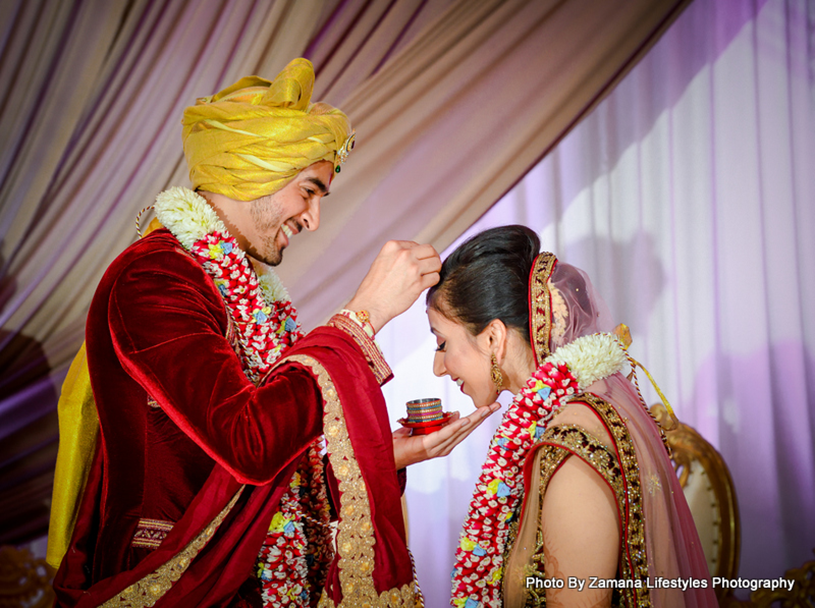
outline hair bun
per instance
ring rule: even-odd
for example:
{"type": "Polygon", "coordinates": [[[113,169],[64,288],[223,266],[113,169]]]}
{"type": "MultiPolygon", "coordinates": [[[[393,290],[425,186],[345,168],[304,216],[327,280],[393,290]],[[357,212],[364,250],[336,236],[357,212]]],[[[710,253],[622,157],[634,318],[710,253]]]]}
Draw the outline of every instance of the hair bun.
{"type": "Polygon", "coordinates": [[[486,230],[471,237],[457,248],[442,264],[439,282],[428,291],[427,304],[448,317],[462,322],[473,335],[478,335],[493,319],[499,319],[508,327],[516,328],[525,338],[529,339],[527,295],[529,274],[540,249],[540,239],[534,231],[522,225],[509,225],[486,230]]]}

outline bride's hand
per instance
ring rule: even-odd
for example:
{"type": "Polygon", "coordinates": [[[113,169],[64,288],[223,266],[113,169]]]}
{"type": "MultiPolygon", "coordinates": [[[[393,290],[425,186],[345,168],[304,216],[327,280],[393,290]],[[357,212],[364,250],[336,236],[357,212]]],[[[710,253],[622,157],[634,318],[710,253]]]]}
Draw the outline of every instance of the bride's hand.
{"type": "Polygon", "coordinates": [[[433,458],[447,455],[491,414],[501,408],[500,404],[496,402],[490,405],[479,407],[469,415],[462,418],[458,412],[454,412],[449,423],[437,431],[426,435],[418,435],[410,436],[410,429],[401,428],[393,432],[393,438],[394,454],[397,470],[412,464],[433,458]]]}

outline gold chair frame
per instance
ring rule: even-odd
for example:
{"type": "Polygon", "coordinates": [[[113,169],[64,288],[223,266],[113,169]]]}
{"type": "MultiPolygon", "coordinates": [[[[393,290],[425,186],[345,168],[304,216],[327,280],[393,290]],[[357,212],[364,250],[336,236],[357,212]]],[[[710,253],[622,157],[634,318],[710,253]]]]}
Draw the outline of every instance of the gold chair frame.
{"type": "MultiPolygon", "coordinates": [[[[701,466],[707,476],[715,501],[711,506],[714,508],[717,525],[717,536],[714,540],[717,555],[711,577],[737,578],[740,552],[740,523],[738,505],[733,481],[727,466],[718,451],[693,428],[680,422],[677,427],[665,432],[666,441],[672,452],[672,459],[681,485],[684,490],[696,466],[701,466]]],[[[667,423],[668,415],[661,402],[650,407],[651,414],[662,424],[667,423]]],[[[716,589],[717,598],[721,605],[732,592],[726,589],[716,589]]]]}
{"type": "MultiPolygon", "coordinates": [[[[696,465],[702,466],[707,476],[715,499],[714,506],[718,521],[716,545],[719,555],[710,577],[738,578],[741,530],[737,500],[733,480],[725,463],[718,451],[693,428],[680,422],[677,427],[665,432],[666,442],[671,450],[671,455],[682,489],[686,487],[696,465]]],[[[733,594],[732,590],[719,588],[715,590],[719,605],[723,608],[815,608],[815,560],[804,563],[800,568],[789,569],[783,577],[794,582],[792,589],[760,589],[750,593],[750,600],[739,600],[733,594]]],[[[668,422],[668,415],[661,402],[649,408],[655,419],[663,425],[668,422]]]]}

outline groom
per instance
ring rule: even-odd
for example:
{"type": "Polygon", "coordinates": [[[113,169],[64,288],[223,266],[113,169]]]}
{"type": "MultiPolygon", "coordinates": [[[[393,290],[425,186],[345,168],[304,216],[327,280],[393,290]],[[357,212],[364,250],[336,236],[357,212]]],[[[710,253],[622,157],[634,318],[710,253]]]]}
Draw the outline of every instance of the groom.
{"type": "Polygon", "coordinates": [[[417,592],[405,540],[396,470],[416,461],[450,452],[493,408],[482,408],[425,439],[391,436],[380,385],[393,376],[373,338],[383,325],[406,309],[439,277],[440,259],[433,247],[399,240],[386,243],[350,302],[325,325],[303,335],[287,293],[270,267],[279,264],[292,237],[319,228],[321,203],[353,147],[354,137],[346,115],[331,106],[310,101],[315,74],[309,61],[297,58],[272,82],[251,76],[185,110],[183,121],[184,150],[194,190],[172,188],[157,197],[156,214],[163,227],[130,246],[110,265],[93,298],[86,329],[87,366],[99,421],[98,439],[68,548],[55,580],[59,606],[132,605],[170,606],[309,605],[361,605],[385,594],[411,605],[417,592]],[[330,514],[338,514],[337,551],[331,550],[330,514]]]}

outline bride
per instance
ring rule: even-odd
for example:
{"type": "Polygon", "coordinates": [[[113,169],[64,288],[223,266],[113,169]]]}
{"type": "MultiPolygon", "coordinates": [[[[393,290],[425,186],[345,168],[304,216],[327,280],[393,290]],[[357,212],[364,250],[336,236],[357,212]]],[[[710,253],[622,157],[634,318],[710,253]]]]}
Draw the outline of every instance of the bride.
{"type": "Polygon", "coordinates": [[[628,364],[626,350],[612,333],[600,333],[610,328],[607,310],[583,272],[540,250],[536,233],[522,226],[509,226],[483,231],[460,246],[443,264],[438,284],[427,293],[428,317],[438,344],[433,373],[450,376],[478,407],[490,404],[505,389],[515,395],[494,435],[463,526],[453,573],[452,605],[461,608],[544,606],[668,606],[716,606],[716,600],[694,524],[665,447],[661,431],[645,408],[637,388],[622,374],[628,364]]]}

